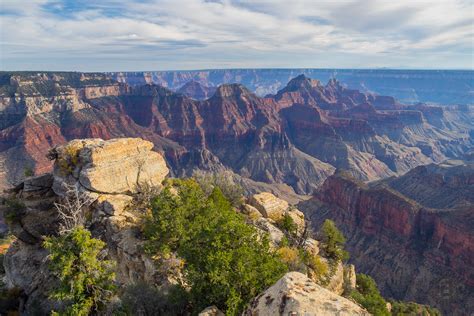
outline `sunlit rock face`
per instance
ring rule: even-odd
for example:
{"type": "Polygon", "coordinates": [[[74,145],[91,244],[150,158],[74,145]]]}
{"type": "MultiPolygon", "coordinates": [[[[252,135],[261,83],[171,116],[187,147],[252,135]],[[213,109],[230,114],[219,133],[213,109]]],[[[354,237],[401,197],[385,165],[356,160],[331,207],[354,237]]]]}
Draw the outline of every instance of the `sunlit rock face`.
{"type": "Polygon", "coordinates": [[[281,315],[304,315],[313,316],[320,315],[324,316],[339,315],[343,316],[356,315],[371,315],[358,305],[353,302],[334,293],[318,285],[303,274],[298,272],[290,272],[285,275],[277,282],[253,300],[250,304],[250,307],[242,314],[247,316],[256,315],[262,316],[281,315]]]}

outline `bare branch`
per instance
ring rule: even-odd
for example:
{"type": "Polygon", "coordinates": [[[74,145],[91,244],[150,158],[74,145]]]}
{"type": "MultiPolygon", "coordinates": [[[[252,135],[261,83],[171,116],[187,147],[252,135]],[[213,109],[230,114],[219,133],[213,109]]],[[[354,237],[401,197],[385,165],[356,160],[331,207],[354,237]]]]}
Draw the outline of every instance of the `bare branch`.
{"type": "Polygon", "coordinates": [[[59,214],[60,222],[59,233],[64,234],[70,231],[75,227],[79,226],[84,225],[85,221],[84,210],[85,208],[90,206],[94,200],[91,196],[88,195],[83,192],[80,192],[76,186],[66,184],[66,191],[63,198],[62,198],[61,202],[54,202],[55,207],[59,214]]]}

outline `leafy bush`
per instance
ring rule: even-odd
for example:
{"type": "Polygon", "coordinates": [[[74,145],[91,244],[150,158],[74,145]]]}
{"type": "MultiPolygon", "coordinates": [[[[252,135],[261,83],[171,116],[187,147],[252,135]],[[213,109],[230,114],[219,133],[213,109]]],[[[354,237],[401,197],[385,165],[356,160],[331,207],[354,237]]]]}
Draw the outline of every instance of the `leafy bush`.
{"type": "Polygon", "coordinates": [[[435,308],[425,305],[418,304],[413,302],[409,302],[391,301],[392,308],[390,313],[394,316],[408,316],[406,315],[415,316],[441,316],[441,313],[435,308]]]}
{"type": "Polygon", "coordinates": [[[25,177],[29,177],[34,176],[34,169],[31,167],[25,167],[24,170],[24,175],[25,177]]]}
{"type": "Polygon", "coordinates": [[[19,200],[15,198],[11,198],[6,200],[6,203],[7,209],[5,210],[3,215],[7,224],[11,224],[18,223],[23,215],[24,215],[26,211],[26,207],[24,203],[19,200]]]}
{"type": "Polygon", "coordinates": [[[50,251],[49,262],[50,271],[57,276],[59,280],[59,284],[50,294],[50,298],[60,301],[65,304],[64,310],[59,313],[53,314],[66,315],[88,315],[92,312],[96,312],[104,308],[105,304],[112,296],[114,289],[113,281],[116,275],[112,272],[113,262],[99,259],[99,253],[104,248],[105,243],[97,239],[92,238],[89,231],[81,227],[76,227],[67,233],[57,237],[47,237],[44,243],[44,247],[50,251]]]}
{"type": "Polygon", "coordinates": [[[357,274],[356,289],[350,295],[353,299],[365,308],[369,312],[374,315],[379,315],[381,316],[390,315],[390,313],[387,309],[387,303],[381,295],[374,280],[370,276],[363,274],[357,274]]]}
{"type": "Polygon", "coordinates": [[[57,166],[58,164],[59,168],[64,175],[67,175],[72,173],[79,162],[79,148],[77,148],[71,145],[69,145],[64,148],[64,151],[62,155],[56,160],[57,166]]]}
{"type": "Polygon", "coordinates": [[[349,257],[349,253],[343,249],[344,244],[346,240],[342,233],[338,229],[333,221],[326,219],[321,229],[322,248],[328,257],[335,260],[347,260],[349,257]]]}
{"type": "Polygon", "coordinates": [[[329,271],[329,267],[327,263],[321,259],[321,257],[317,255],[311,255],[309,259],[308,265],[314,272],[318,282],[321,283],[325,283],[323,282],[322,282],[327,275],[329,271]]]}
{"type": "Polygon", "coordinates": [[[277,253],[278,253],[280,257],[282,262],[285,263],[288,268],[289,271],[298,271],[306,273],[306,269],[303,261],[300,255],[300,251],[296,248],[286,246],[278,249],[277,253]]]}
{"type": "Polygon", "coordinates": [[[283,214],[285,215],[278,220],[276,222],[277,227],[285,231],[292,236],[296,235],[298,227],[291,216],[288,214],[283,214]]]}
{"type": "Polygon", "coordinates": [[[246,224],[243,216],[233,211],[231,203],[218,187],[214,187],[209,196],[203,191],[198,183],[190,179],[185,180],[177,180],[166,186],[152,204],[152,210],[145,222],[144,235],[149,241],[147,249],[152,254],[165,255],[171,251],[175,251],[185,260],[184,273],[190,289],[187,295],[193,311],[197,312],[210,305],[215,305],[230,315],[237,315],[249,300],[279,279],[286,271],[286,267],[280,260],[278,255],[270,250],[268,238],[260,238],[256,229],[246,224]],[[170,193],[172,184],[177,190],[177,194],[170,193]]]}

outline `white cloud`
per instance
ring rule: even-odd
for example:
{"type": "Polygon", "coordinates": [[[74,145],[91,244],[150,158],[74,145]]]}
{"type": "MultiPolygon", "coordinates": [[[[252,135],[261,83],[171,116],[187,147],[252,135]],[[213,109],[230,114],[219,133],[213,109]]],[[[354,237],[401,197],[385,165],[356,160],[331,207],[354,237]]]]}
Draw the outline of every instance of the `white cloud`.
{"type": "Polygon", "coordinates": [[[431,67],[420,56],[430,51],[436,52],[442,65],[454,68],[473,68],[473,0],[391,1],[386,0],[324,1],[301,0],[289,1],[250,0],[232,1],[175,0],[123,1],[104,0],[97,4],[83,0],[63,2],[56,0],[13,1],[3,0],[0,7],[1,49],[1,69],[37,68],[88,69],[84,62],[89,60],[90,70],[106,70],[135,69],[139,63],[143,69],[225,67],[237,65],[241,67],[371,67],[379,65],[391,67],[431,67]]]}

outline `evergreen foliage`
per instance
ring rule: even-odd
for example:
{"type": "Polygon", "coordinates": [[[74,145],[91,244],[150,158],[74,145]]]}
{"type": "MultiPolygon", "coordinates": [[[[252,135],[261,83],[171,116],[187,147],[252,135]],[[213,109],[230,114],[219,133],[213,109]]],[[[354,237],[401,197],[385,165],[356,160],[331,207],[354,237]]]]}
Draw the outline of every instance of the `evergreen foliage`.
{"type": "Polygon", "coordinates": [[[387,310],[387,302],[381,295],[375,281],[370,276],[363,274],[357,274],[357,281],[356,290],[352,292],[350,296],[372,314],[378,316],[392,315],[393,316],[441,316],[441,313],[436,308],[411,302],[391,301],[391,310],[387,310]]]}
{"type": "Polygon", "coordinates": [[[335,260],[347,260],[349,257],[349,253],[343,249],[345,242],[345,238],[332,220],[326,219],[322,226],[321,231],[322,243],[322,247],[328,257],[335,260]]]}
{"type": "Polygon", "coordinates": [[[227,315],[237,315],[250,300],[279,279],[286,271],[286,267],[275,252],[271,251],[267,239],[260,236],[255,228],[246,224],[243,216],[234,211],[231,204],[218,187],[214,187],[208,196],[194,180],[186,180],[176,180],[166,186],[152,203],[152,210],[145,222],[144,234],[149,241],[147,250],[153,254],[165,255],[171,251],[176,251],[185,261],[184,271],[187,282],[190,287],[187,295],[193,311],[197,312],[210,305],[215,305],[225,311],[227,315]],[[172,186],[177,192],[173,193],[172,186]]]}
{"type": "Polygon", "coordinates": [[[426,305],[418,304],[413,302],[409,302],[391,301],[392,308],[391,312],[392,316],[442,316],[439,310],[435,308],[426,305]]]}
{"type": "Polygon", "coordinates": [[[290,234],[290,236],[295,236],[297,233],[298,226],[297,226],[292,217],[288,214],[284,214],[284,216],[276,222],[277,226],[277,227],[290,234]]]}
{"type": "Polygon", "coordinates": [[[381,295],[374,280],[370,276],[363,274],[357,274],[357,279],[356,290],[351,293],[351,297],[360,304],[372,314],[379,316],[388,316],[391,314],[387,309],[387,303],[381,295]]]}
{"type": "Polygon", "coordinates": [[[59,301],[66,306],[61,312],[52,312],[56,315],[69,315],[80,316],[85,315],[102,310],[105,304],[110,298],[114,291],[114,286],[113,282],[115,275],[112,270],[113,266],[111,261],[104,260],[100,260],[99,256],[100,252],[104,247],[105,243],[97,239],[92,238],[90,232],[82,227],[76,227],[67,233],[56,237],[47,237],[44,243],[44,247],[50,252],[49,258],[49,262],[50,271],[56,275],[59,280],[58,286],[54,288],[50,294],[51,298],[59,301]]]}

